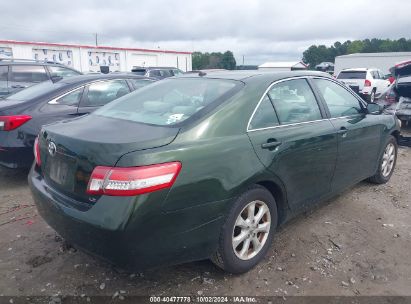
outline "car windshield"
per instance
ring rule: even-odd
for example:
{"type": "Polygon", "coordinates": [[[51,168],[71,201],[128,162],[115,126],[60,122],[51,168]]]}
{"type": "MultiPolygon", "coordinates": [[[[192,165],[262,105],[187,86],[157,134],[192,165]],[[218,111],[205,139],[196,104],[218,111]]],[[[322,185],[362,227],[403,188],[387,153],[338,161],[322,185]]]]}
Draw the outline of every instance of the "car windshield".
{"type": "Polygon", "coordinates": [[[29,87],[14,94],[10,95],[5,100],[9,100],[24,101],[29,99],[33,99],[46,94],[54,90],[63,86],[64,84],[59,82],[55,83],[48,81],[47,81],[29,87]]]}
{"type": "Polygon", "coordinates": [[[220,98],[227,97],[240,82],[231,80],[212,79],[200,78],[177,78],[173,79],[163,80],[146,87],[120,98],[96,111],[91,115],[96,115],[156,125],[173,125],[182,122],[209,105],[215,102],[220,98]]]}
{"type": "Polygon", "coordinates": [[[364,71],[341,71],[337,78],[340,79],[365,79],[366,77],[366,72],[364,71]]]}

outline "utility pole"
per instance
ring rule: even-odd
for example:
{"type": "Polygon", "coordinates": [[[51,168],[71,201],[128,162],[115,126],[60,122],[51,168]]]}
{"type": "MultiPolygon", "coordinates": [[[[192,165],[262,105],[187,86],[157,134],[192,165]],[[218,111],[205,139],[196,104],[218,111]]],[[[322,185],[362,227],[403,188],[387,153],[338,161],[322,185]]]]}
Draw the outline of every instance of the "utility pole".
{"type": "Polygon", "coordinates": [[[243,54],[242,59],[242,64],[244,67],[244,62],[245,56],[243,54]]]}
{"type": "Polygon", "coordinates": [[[95,33],[95,42],[96,48],[98,45],[98,35],[99,34],[95,33]]]}

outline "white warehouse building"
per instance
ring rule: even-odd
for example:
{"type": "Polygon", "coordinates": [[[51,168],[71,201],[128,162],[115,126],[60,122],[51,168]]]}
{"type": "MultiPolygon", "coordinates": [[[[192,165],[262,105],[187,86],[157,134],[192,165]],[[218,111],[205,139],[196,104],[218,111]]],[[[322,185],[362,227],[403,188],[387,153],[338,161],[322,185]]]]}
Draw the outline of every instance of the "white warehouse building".
{"type": "Polygon", "coordinates": [[[159,66],[170,67],[176,67],[184,71],[188,71],[192,70],[192,59],[191,52],[176,51],[155,49],[128,48],[116,47],[67,44],[38,42],[29,42],[9,40],[0,40],[0,58],[31,59],[58,62],[66,65],[85,73],[100,71],[100,66],[109,66],[110,71],[130,71],[134,66],[153,67],[159,66]]]}
{"type": "Polygon", "coordinates": [[[377,68],[381,70],[384,74],[388,74],[391,67],[398,63],[411,60],[411,52],[382,52],[380,53],[357,53],[345,55],[337,56],[335,59],[334,75],[338,75],[341,70],[349,68],[377,68]]]}

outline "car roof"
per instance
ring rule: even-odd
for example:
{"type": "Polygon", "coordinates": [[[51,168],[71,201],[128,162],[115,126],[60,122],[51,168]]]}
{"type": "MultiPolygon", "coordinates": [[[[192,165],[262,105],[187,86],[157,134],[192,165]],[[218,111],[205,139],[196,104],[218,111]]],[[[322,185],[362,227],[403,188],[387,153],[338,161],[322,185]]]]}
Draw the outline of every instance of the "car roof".
{"type": "Polygon", "coordinates": [[[51,66],[62,66],[70,69],[74,69],[72,67],[64,65],[65,64],[55,62],[41,61],[22,60],[22,61],[10,59],[0,59],[0,65],[37,65],[42,66],[46,65],[51,66]]]}
{"type": "Polygon", "coordinates": [[[82,75],[63,78],[63,79],[59,81],[59,82],[67,84],[75,84],[86,83],[92,81],[108,79],[146,79],[154,81],[158,79],[143,76],[137,75],[133,73],[120,73],[114,72],[116,73],[102,74],[88,74],[82,75]]]}
{"type": "Polygon", "coordinates": [[[365,72],[369,70],[376,70],[376,68],[347,68],[349,69],[344,69],[340,72],[353,72],[357,71],[361,72],[365,72]]]}
{"type": "Polygon", "coordinates": [[[179,69],[175,67],[141,67],[135,66],[131,69],[135,70],[139,69],[140,70],[150,70],[165,69],[169,70],[170,69],[177,69],[175,70],[179,69]]]}
{"type": "Polygon", "coordinates": [[[274,81],[286,78],[294,77],[313,76],[318,76],[330,78],[332,77],[329,74],[324,72],[304,70],[302,71],[282,71],[284,72],[276,71],[247,70],[240,70],[236,71],[213,71],[209,72],[189,73],[178,76],[176,78],[205,78],[218,79],[239,80],[245,82],[249,81],[249,80],[258,78],[264,80],[270,81],[274,81]]]}

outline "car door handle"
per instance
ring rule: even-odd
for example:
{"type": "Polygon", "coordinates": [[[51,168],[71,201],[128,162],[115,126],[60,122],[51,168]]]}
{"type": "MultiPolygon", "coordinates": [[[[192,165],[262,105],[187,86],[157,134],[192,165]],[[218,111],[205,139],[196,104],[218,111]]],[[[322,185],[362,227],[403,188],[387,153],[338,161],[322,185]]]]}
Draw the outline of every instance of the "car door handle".
{"type": "Polygon", "coordinates": [[[282,143],[278,141],[274,141],[274,140],[272,141],[268,140],[267,143],[263,143],[261,146],[262,149],[267,149],[271,150],[281,145],[282,143]]]}
{"type": "Polygon", "coordinates": [[[340,130],[337,131],[337,134],[342,134],[340,135],[345,136],[346,135],[348,131],[345,127],[341,127],[340,130]]]}
{"type": "Polygon", "coordinates": [[[26,88],[26,86],[20,85],[13,85],[10,87],[15,88],[26,88]]]}

